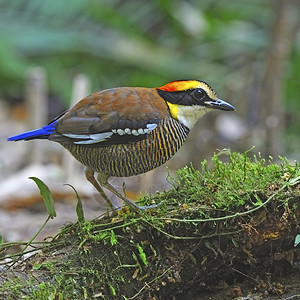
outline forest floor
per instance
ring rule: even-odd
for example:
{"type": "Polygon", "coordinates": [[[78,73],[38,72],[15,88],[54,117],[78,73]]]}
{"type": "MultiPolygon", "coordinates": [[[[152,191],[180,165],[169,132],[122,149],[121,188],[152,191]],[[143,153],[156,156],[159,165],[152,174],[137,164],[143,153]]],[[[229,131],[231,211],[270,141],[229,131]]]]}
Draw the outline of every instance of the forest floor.
{"type": "MultiPolygon", "coordinates": [[[[169,191],[145,197],[139,202],[143,205],[161,203],[158,207],[144,211],[131,212],[125,207],[120,210],[90,221],[85,220],[78,197],[77,215],[78,221],[62,228],[59,234],[41,243],[29,242],[22,251],[14,254],[10,253],[13,243],[2,243],[0,253],[0,299],[181,299],[185,300],[194,299],[241,299],[245,300],[276,299],[300,299],[300,164],[294,165],[283,159],[278,163],[243,154],[226,152],[217,154],[212,158],[213,168],[208,168],[208,164],[205,160],[200,171],[188,166],[177,171],[177,178],[169,178],[173,188],[169,191]]],[[[48,212],[50,216],[54,214],[48,202],[48,212]]]]}

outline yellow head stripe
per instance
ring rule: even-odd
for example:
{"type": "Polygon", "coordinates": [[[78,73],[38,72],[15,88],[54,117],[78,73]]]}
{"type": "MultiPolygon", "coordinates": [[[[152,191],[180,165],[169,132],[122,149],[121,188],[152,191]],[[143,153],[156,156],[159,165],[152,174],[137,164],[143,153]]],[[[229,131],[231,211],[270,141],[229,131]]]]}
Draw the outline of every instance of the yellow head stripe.
{"type": "Polygon", "coordinates": [[[199,87],[199,83],[201,82],[194,80],[189,80],[185,81],[174,81],[164,85],[165,86],[159,87],[159,89],[170,92],[175,91],[182,91],[199,87]]]}
{"type": "Polygon", "coordinates": [[[184,80],[180,81],[174,81],[164,85],[164,86],[157,88],[164,91],[169,92],[183,91],[191,89],[202,88],[212,100],[216,100],[217,96],[214,90],[206,83],[202,81],[192,80],[184,80]]]}
{"type": "Polygon", "coordinates": [[[174,119],[178,120],[178,106],[180,105],[173,104],[169,102],[166,102],[170,110],[171,115],[174,119]]]}

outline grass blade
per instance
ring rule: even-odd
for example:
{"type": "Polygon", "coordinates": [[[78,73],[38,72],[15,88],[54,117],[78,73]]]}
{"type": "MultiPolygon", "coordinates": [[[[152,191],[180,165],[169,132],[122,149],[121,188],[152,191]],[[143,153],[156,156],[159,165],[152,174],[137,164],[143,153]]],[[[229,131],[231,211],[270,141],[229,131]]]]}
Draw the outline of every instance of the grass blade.
{"type": "Polygon", "coordinates": [[[41,180],[35,177],[29,177],[29,179],[31,179],[35,182],[38,187],[40,191],[40,193],[44,201],[44,203],[46,207],[47,212],[51,218],[57,217],[56,216],[56,212],[54,206],[54,201],[50,191],[47,185],[41,180]]]}
{"type": "Polygon", "coordinates": [[[76,195],[77,199],[76,211],[77,217],[79,223],[84,223],[85,221],[83,208],[81,199],[75,188],[72,185],[68,184],[64,184],[71,187],[74,191],[76,195]]]}

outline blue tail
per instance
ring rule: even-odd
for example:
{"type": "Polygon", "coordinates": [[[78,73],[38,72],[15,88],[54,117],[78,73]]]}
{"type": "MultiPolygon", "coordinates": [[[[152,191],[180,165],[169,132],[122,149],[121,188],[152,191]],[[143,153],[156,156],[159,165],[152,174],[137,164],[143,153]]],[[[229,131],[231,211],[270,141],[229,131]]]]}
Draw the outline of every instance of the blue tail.
{"type": "Polygon", "coordinates": [[[56,120],[45,126],[39,129],[27,132],[14,136],[8,138],[8,141],[30,140],[35,139],[46,139],[51,135],[54,130],[56,126],[57,121],[56,120]]]}

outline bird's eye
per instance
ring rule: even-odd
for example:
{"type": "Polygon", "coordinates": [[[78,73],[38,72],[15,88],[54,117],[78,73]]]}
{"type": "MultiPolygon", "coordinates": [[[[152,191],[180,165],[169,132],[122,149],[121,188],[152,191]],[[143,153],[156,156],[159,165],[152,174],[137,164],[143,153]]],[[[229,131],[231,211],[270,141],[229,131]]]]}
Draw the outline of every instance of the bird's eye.
{"type": "Polygon", "coordinates": [[[197,100],[201,100],[206,94],[204,90],[200,88],[199,88],[193,91],[193,97],[197,99],[197,100]]]}

